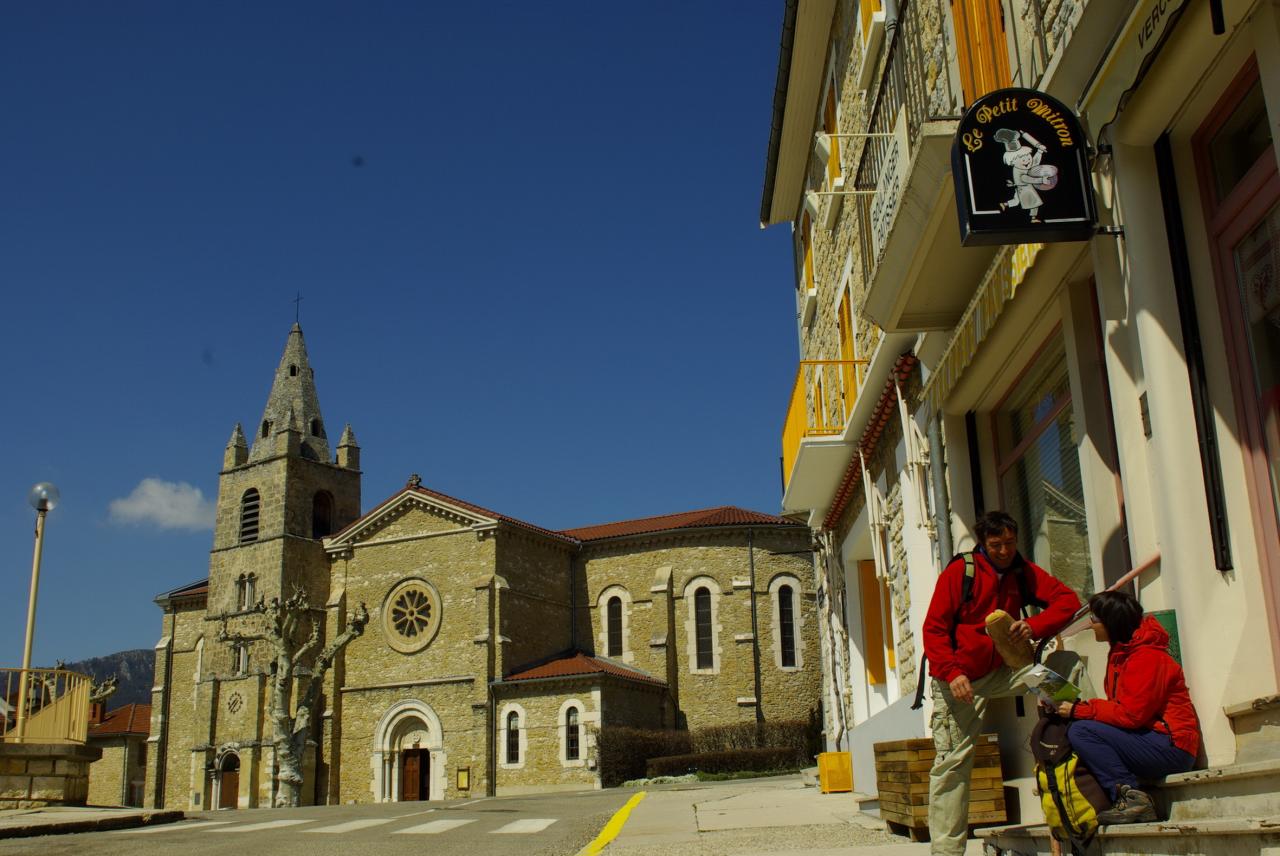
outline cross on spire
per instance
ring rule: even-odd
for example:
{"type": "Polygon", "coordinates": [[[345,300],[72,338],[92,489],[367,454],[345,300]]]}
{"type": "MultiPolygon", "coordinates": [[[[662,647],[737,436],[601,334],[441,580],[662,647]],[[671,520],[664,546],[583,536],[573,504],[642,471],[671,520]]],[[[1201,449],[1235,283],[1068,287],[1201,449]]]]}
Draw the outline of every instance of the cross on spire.
{"type": "Polygon", "coordinates": [[[295,299],[291,302],[295,302],[295,324],[300,323],[300,303],[303,298],[300,292],[297,291],[295,299]]]}

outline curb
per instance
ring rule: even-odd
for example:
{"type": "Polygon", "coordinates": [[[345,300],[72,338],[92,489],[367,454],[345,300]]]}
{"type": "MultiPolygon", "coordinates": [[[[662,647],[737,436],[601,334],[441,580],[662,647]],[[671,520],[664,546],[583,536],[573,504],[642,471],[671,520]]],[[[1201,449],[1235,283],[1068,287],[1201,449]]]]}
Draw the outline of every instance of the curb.
{"type": "Polygon", "coordinates": [[[176,822],[185,819],[184,812],[175,810],[143,813],[111,817],[30,824],[0,827],[0,839],[30,837],[48,835],[114,830],[176,822]]]}

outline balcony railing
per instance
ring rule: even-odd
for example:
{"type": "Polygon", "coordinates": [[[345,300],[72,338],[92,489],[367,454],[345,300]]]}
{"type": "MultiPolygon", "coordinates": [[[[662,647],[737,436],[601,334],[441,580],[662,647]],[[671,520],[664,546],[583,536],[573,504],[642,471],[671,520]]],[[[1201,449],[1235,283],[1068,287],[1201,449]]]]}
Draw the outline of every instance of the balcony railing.
{"type": "Polygon", "coordinates": [[[866,132],[870,135],[863,147],[855,175],[855,190],[873,192],[856,196],[860,217],[861,263],[865,282],[871,280],[897,209],[912,154],[924,122],[960,118],[964,100],[952,78],[952,49],[947,36],[946,17],[949,13],[942,0],[903,0],[887,49],[887,56],[871,108],[866,132]]]}
{"type": "Polygon", "coordinates": [[[89,676],[67,670],[53,669],[0,669],[0,741],[18,743],[85,743],[87,736],[90,692],[92,681],[89,676]],[[25,722],[19,723],[19,709],[24,679],[26,683],[25,705],[26,711],[25,722]]]}
{"type": "Polygon", "coordinates": [[[841,434],[853,410],[858,391],[863,383],[868,360],[801,360],[793,388],[782,435],[783,468],[785,481],[789,484],[803,439],[816,437],[829,437],[841,434]]]}

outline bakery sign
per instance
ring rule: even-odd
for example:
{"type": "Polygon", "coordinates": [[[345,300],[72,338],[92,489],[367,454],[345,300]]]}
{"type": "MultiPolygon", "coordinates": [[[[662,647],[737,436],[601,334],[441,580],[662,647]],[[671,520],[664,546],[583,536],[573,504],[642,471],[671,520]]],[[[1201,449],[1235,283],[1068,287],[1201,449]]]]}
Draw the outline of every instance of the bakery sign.
{"type": "Polygon", "coordinates": [[[952,150],[952,167],[962,246],[1089,240],[1095,232],[1097,219],[1090,175],[1086,138],[1076,114],[1046,93],[1021,88],[996,90],[977,100],[962,116],[952,150]]]}

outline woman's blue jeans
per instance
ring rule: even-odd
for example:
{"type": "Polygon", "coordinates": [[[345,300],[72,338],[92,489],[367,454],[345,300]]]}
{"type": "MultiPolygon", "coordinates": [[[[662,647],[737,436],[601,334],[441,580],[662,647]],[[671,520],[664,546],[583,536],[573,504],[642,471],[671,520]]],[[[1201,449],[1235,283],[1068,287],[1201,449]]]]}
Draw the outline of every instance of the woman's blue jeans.
{"type": "Polygon", "coordinates": [[[1195,757],[1174,745],[1169,735],[1149,729],[1127,730],[1093,720],[1078,720],[1069,725],[1068,739],[1078,756],[1114,800],[1117,795],[1117,786],[1123,784],[1136,788],[1142,780],[1155,780],[1171,774],[1189,771],[1195,763],[1195,757]]]}

